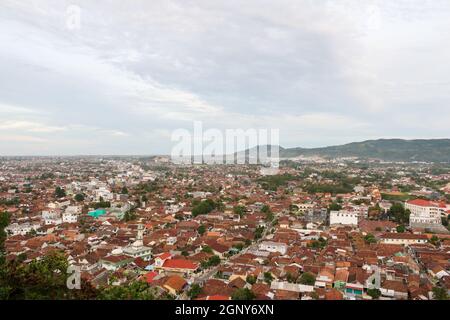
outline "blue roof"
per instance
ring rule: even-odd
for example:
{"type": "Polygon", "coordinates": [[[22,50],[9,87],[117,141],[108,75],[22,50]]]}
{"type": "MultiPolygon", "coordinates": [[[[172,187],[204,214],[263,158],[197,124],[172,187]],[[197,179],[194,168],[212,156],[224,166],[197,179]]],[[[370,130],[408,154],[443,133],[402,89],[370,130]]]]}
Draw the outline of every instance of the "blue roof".
{"type": "Polygon", "coordinates": [[[89,212],[88,215],[89,215],[95,218],[99,218],[98,217],[103,215],[106,214],[106,210],[104,209],[97,209],[97,210],[89,212]]]}

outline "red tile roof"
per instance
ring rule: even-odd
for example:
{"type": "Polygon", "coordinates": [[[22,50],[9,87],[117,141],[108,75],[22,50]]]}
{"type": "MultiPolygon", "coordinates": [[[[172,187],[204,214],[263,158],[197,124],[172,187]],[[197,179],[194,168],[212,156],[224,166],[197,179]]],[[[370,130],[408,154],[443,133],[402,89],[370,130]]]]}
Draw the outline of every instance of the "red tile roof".
{"type": "Polygon", "coordinates": [[[193,262],[189,260],[177,259],[170,259],[165,261],[162,267],[164,268],[183,269],[195,270],[198,268],[198,264],[193,262]]]}
{"type": "Polygon", "coordinates": [[[446,205],[443,203],[432,202],[432,201],[420,199],[416,199],[414,200],[410,200],[406,203],[418,206],[427,207],[435,207],[446,208],[446,205]]]}
{"type": "Polygon", "coordinates": [[[158,274],[157,272],[152,271],[145,274],[145,278],[147,283],[152,283],[154,279],[158,274]]]}

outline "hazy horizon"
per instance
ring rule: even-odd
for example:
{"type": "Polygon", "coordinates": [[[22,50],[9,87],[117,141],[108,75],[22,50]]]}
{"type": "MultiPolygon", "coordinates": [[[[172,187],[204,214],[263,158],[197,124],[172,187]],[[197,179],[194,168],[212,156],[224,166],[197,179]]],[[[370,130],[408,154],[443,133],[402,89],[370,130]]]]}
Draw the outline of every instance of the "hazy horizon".
{"type": "MultiPolygon", "coordinates": [[[[9,157],[64,157],[144,157],[167,156],[171,157],[170,153],[153,153],[144,154],[146,153],[138,154],[140,153],[130,154],[120,154],[115,154],[33,154],[35,155],[27,154],[20,154],[4,155],[0,154],[0,158],[4,157],[8,158],[9,157]]],[[[286,149],[297,148],[301,148],[306,150],[311,149],[318,149],[323,148],[340,146],[349,144],[354,143],[361,143],[370,141],[391,140],[416,141],[424,140],[428,141],[439,140],[450,140],[450,138],[444,138],[422,139],[411,139],[389,138],[381,138],[377,139],[358,141],[350,141],[350,142],[337,145],[327,145],[315,147],[306,147],[298,146],[288,147],[281,145],[278,147],[286,149]]],[[[236,152],[240,152],[245,151],[252,148],[238,149],[236,152]]],[[[220,156],[224,156],[227,154],[222,154],[220,156]]]]}

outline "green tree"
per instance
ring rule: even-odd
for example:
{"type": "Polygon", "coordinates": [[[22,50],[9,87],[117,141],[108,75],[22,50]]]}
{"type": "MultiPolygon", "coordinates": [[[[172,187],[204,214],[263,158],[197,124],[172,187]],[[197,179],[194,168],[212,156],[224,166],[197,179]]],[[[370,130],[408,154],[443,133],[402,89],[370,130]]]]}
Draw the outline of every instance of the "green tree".
{"type": "Polygon", "coordinates": [[[202,292],[202,287],[198,284],[193,284],[187,293],[187,295],[191,298],[189,299],[194,299],[198,297],[202,292]]]}
{"type": "Polygon", "coordinates": [[[368,289],[367,294],[374,299],[378,299],[381,295],[381,291],[378,289],[368,289]]]}
{"type": "Polygon", "coordinates": [[[206,227],[204,225],[200,225],[197,230],[200,235],[203,235],[206,231],[206,227]]]}
{"type": "Polygon", "coordinates": [[[76,194],[74,198],[76,200],[74,201],[81,202],[85,200],[85,196],[83,194],[79,193],[80,194],[76,194]]]}
{"type": "Polygon", "coordinates": [[[261,207],[261,212],[266,213],[266,214],[270,212],[271,212],[271,210],[269,206],[267,205],[263,205],[262,209],[261,207]]]}
{"type": "Polygon", "coordinates": [[[128,210],[124,215],[123,220],[127,222],[135,220],[137,217],[136,213],[132,210],[128,210]]]}
{"type": "Polygon", "coordinates": [[[10,216],[8,212],[1,212],[0,215],[0,267],[1,269],[4,258],[4,243],[7,237],[7,235],[5,229],[9,224],[10,222],[10,216]]]}
{"type": "Polygon", "coordinates": [[[316,278],[312,273],[306,272],[301,275],[298,281],[300,284],[313,286],[315,284],[315,280],[316,278]]]}
{"type": "Polygon", "coordinates": [[[9,261],[0,269],[0,299],[23,300],[36,300],[34,299],[47,300],[76,299],[94,299],[99,292],[83,280],[81,284],[81,290],[68,290],[67,283],[68,273],[67,275],[68,263],[66,257],[62,252],[54,251],[42,257],[40,260],[34,260],[27,264],[22,263],[22,258],[20,259],[9,261]]]}
{"type": "Polygon", "coordinates": [[[99,294],[98,299],[103,300],[156,300],[156,294],[155,289],[151,288],[146,282],[142,281],[136,281],[124,286],[112,286],[104,288],[99,294]]]}
{"type": "Polygon", "coordinates": [[[66,193],[64,189],[59,186],[57,186],[55,190],[55,194],[54,192],[56,198],[62,198],[66,196],[66,193]]]}
{"type": "Polygon", "coordinates": [[[402,203],[394,203],[391,207],[389,211],[389,215],[398,223],[401,224],[405,224],[409,222],[409,218],[410,212],[407,208],[406,211],[402,203]]]}
{"type": "Polygon", "coordinates": [[[430,243],[436,246],[439,246],[440,244],[440,239],[435,235],[434,234],[430,240],[430,243]]]}
{"type": "Polygon", "coordinates": [[[270,272],[266,272],[262,275],[264,275],[264,282],[265,282],[270,285],[273,280],[274,280],[273,276],[270,272]]]}
{"type": "Polygon", "coordinates": [[[264,230],[264,227],[262,226],[260,226],[256,228],[254,235],[255,240],[257,240],[261,238],[263,234],[264,230]]]}
{"type": "Polygon", "coordinates": [[[212,254],[213,252],[212,248],[206,245],[206,247],[205,245],[202,249],[202,253],[203,252],[207,253],[212,254]]]}
{"type": "Polygon", "coordinates": [[[257,279],[254,275],[248,275],[246,278],[246,282],[252,285],[256,283],[257,279]]]}
{"type": "Polygon", "coordinates": [[[128,194],[128,188],[127,190],[126,186],[123,186],[120,193],[123,194],[128,194]]]}
{"type": "Polygon", "coordinates": [[[195,217],[199,215],[205,215],[209,213],[215,209],[215,203],[211,199],[207,199],[207,200],[201,202],[195,205],[194,206],[192,210],[192,215],[195,217]]]}
{"type": "Polygon", "coordinates": [[[447,292],[448,291],[444,288],[438,287],[434,287],[432,290],[433,294],[433,298],[436,300],[448,300],[449,298],[447,292]]]}
{"type": "Polygon", "coordinates": [[[342,209],[342,207],[339,203],[335,202],[333,202],[333,203],[329,205],[328,210],[329,212],[334,211],[338,211],[342,209]]]}
{"type": "Polygon", "coordinates": [[[247,288],[241,288],[243,289],[238,289],[233,292],[232,296],[232,300],[246,300],[246,301],[250,300],[254,300],[256,297],[256,296],[252,291],[247,288]]]}
{"type": "Polygon", "coordinates": [[[369,244],[374,243],[378,242],[377,241],[373,234],[367,234],[364,238],[365,242],[369,244]]]}
{"type": "Polygon", "coordinates": [[[245,206],[239,205],[240,206],[236,206],[233,208],[233,212],[241,217],[245,216],[246,210],[245,206]]]}
{"type": "Polygon", "coordinates": [[[404,225],[400,225],[396,227],[396,231],[399,233],[404,233],[405,231],[405,227],[404,225]]]}
{"type": "Polygon", "coordinates": [[[221,260],[219,256],[215,255],[211,257],[210,257],[208,261],[209,266],[216,266],[220,264],[221,260]]]}

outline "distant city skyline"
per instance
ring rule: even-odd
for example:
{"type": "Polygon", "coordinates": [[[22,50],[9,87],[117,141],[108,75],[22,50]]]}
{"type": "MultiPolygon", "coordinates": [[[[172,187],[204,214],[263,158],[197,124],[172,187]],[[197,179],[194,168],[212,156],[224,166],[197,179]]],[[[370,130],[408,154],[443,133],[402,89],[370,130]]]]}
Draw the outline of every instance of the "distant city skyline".
{"type": "Polygon", "coordinates": [[[21,155],[144,155],[171,154],[171,133],[178,128],[192,129],[193,121],[202,121],[205,129],[252,128],[280,128],[280,145],[284,147],[321,147],[381,138],[426,139],[450,137],[450,33],[450,2],[440,0],[428,1],[408,0],[286,1],[94,1],[17,1],[3,0],[0,4],[0,69],[0,156],[21,155]]]}

